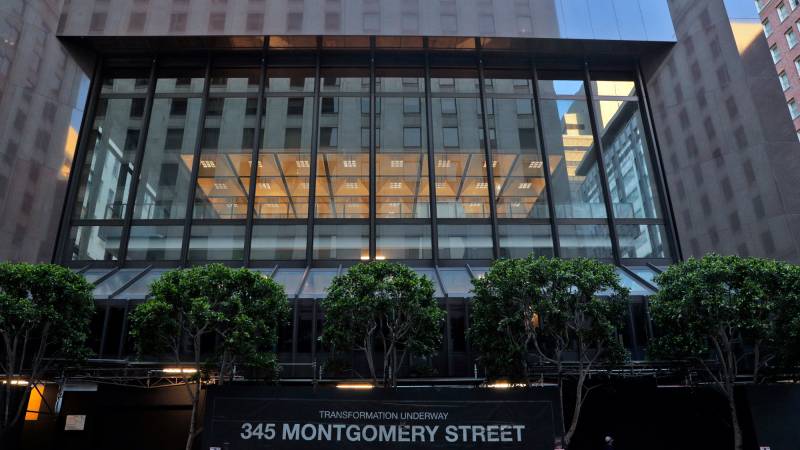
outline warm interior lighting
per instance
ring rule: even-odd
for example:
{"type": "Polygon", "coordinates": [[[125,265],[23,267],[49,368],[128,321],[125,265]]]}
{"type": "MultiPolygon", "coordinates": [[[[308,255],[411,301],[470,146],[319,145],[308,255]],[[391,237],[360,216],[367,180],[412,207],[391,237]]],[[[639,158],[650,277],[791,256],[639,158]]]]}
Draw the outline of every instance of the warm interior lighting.
{"type": "Polygon", "coordinates": [[[531,161],[528,167],[534,169],[539,169],[543,167],[543,162],[541,161],[531,161]]]}
{"type": "Polygon", "coordinates": [[[519,189],[530,189],[532,185],[532,183],[528,182],[523,182],[525,183],[520,183],[518,186],[519,189]]]}
{"type": "Polygon", "coordinates": [[[488,188],[488,183],[486,182],[476,182],[475,187],[479,189],[484,189],[488,188]]]}
{"type": "MultiPolygon", "coordinates": [[[[26,386],[30,383],[26,380],[16,379],[12,379],[10,382],[11,385],[26,386]]],[[[9,384],[8,380],[3,379],[5,380],[2,380],[2,384],[9,384]]]]}
{"type": "MultiPolygon", "coordinates": [[[[263,167],[262,161],[260,159],[258,162],[258,167],[261,168],[263,167]]],[[[251,167],[252,165],[252,160],[250,160],[249,159],[248,163],[251,167]]]]}
{"type": "Polygon", "coordinates": [[[216,165],[215,161],[211,160],[201,160],[200,163],[203,168],[214,168],[217,166],[216,165]]]}
{"type": "Polygon", "coordinates": [[[370,259],[368,255],[363,255],[359,258],[363,261],[368,261],[370,259]]]}
{"type": "Polygon", "coordinates": [[[45,384],[38,384],[31,390],[28,402],[24,419],[26,421],[36,421],[39,417],[39,413],[42,401],[42,396],[44,392],[45,388],[45,384]]]}
{"type": "Polygon", "coordinates": [[[310,164],[308,160],[297,160],[296,162],[296,166],[299,168],[309,168],[310,166],[310,164]]]}
{"type": "MultiPolygon", "coordinates": [[[[493,161],[492,163],[492,167],[494,168],[497,167],[498,161],[493,161]]],[[[484,168],[488,167],[487,166],[487,164],[484,160],[483,167],[484,168]]]]}
{"type": "Polygon", "coordinates": [[[355,160],[343,160],[343,166],[347,168],[353,168],[357,167],[357,161],[355,160]]]}
{"type": "Polygon", "coordinates": [[[340,389],[366,390],[372,389],[375,387],[371,384],[367,383],[339,383],[336,387],[340,389]]]}
{"type": "Polygon", "coordinates": [[[215,183],[214,185],[215,189],[220,190],[227,190],[228,188],[227,184],[225,183],[215,183]]]}
{"type": "Polygon", "coordinates": [[[390,184],[390,188],[393,189],[398,189],[402,188],[402,183],[400,182],[391,182],[390,184]]]}
{"type": "Polygon", "coordinates": [[[271,189],[271,185],[270,184],[265,182],[261,182],[259,185],[262,189],[269,190],[271,189]]]}
{"type": "Polygon", "coordinates": [[[487,387],[497,389],[506,389],[514,387],[524,387],[527,385],[519,383],[513,383],[507,382],[501,381],[503,382],[498,382],[487,384],[487,387]]]}
{"type": "Polygon", "coordinates": [[[446,187],[446,183],[444,182],[437,182],[436,181],[435,186],[437,189],[441,189],[445,187],[446,187]]]}
{"type": "Polygon", "coordinates": [[[386,259],[386,257],[381,255],[377,255],[375,259],[381,261],[386,259]]]}
{"type": "Polygon", "coordinates": [[[440,168],[447,168],[451,167],[452,162],[449,160],[438,160],[437,163],[437,167],[440,168]]]}
{"type": "Polygon", "coordinates": [[[161,371],[167,373],[176,373],[189,374],[193,374],[197,372],[197,369],[191,368],[165,368],[161,371]]]}
{"type": "Polygon", "coordinates": [[[402,160],[393,160],[390,162],[390,166],[393,168],[403,168],[404,166],[404,161],[402,160]]]}

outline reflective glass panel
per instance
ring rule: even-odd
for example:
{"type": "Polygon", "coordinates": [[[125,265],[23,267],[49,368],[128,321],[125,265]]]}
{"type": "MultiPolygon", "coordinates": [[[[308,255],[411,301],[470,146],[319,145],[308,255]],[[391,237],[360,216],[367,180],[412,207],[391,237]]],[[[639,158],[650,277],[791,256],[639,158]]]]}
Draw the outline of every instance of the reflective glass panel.
{"type": "Polygon", "coordinates": [[[624,224],[616,226],[620,249],[620,256],[623,258],[666,258],[671,257],[664,225],[632,225],[624,224]]]}
{"type": "Polygon", "coordinates": [[[210,92],[214,93],[227,92],[225,93],[238,92],[257,92],[259,87],[260,68],[220,68],[212,70],[210,81],[210,92]]]}
{"type": "Polygon", "coordinates": [[[141,273],[144,269],[140,268],[132,268],[130,269],[120,269],[108,278],[103,281],[95,288],[93,293],[95,298],[107,298],[121,288],[135,277],[141,273]]]}
{"type": "Polygon", "coordinates": [[[376,259],[429,259],[432,257],[431,234],[431,228],[429,224],[419,225],[401,224],[403,225],[377,225],[376,259]]]}
{"type": "Polygon", "coordinates": [[[318,157],[317,162],[316,201],[316,218],[369,218],[369,149],[362,146],[362,128],[369,128],[369,99],[365,97],[322,97],[321,102],[318,157]]]}
{"type": "Polygon", "coordinates": [[[275,281],[283,286],[287,295],[291,298],[295,296],[302,280],[306,269],[300,268],[279,268],[277,272],[274,276],[275,281]]]}
{"type": "Polygon", "coordinates": [[[249,187],[251,161],[256,121],[256,109],[252,103],[257,99],[237,98],[210,98],[203,132],[202,147],[193,214],[194,218],[211,219],[222,219],[245,218],[247,210],[247,194],[249,187]]]}
{"type": "Polygon", "coordinates": [[[313,112],[313,97],[268,97],[265,104],[264,129],[257,171],[255,209],[255,218],[306,218],[308,214],[310,162],[313,112]]]}
{"type": "Polygon", "coordinates": [[[459,267],[457,268],[439,268],[438,270],[444,287],[449,297],[458,296],[464,297],[468,295],[472,289],[471,277],[465,267],[459,267]]]}
{"type": "Polygon", "coordinates": [[[531,73],[511,71],[486,71],[485,76],[485,90],[486,94],[491,94],[495,93],[502,94],[514,94],[531,96],[532,92],[532,82],[529,78],[531,73]]]}
{"type": "Polygon", "coordinates": [[[541,109],[545,143],[551,175],[553,200],[558,218],[606,218],[606,213],[600,176],[595,150],[587,102],[580,100],[542,100],[541,109]]]}
{"type": "Polygon", "coordinates": [[[551,229],[550,225],[518,224],[499,224],[498,231],[500,250],[500,256],[504,258],[524,258],[531,254],[538,256],[554,256],[553,243],[551,229]]]}
{"type": "Polygon", "coordinates": [[[491,259],[493,256],[493,249],[491,225],[461,225],[439,224],[438,229],[439,255],[440,259],[491,259]]]}
{"type": "Polygon", "coordinates": [[[650,156],[638,103],[634,101],[600,101],[597,108],[601,124],[600,134],[603,145],[603,159],[606,169],[615,217],[622,218],[661,218],[661,211],[650,156]]]}
{"type": "Polygon", "coordinates": [[[321,90],[323,93],[334,92],[364,93],[369,93],[370,89],[370,84],[369,71],[365,69],[322,69],[321,74],[321,90]]]}
{"type": "Polygon", "coordinates": [[[155,92],[158,94],[165,93],[173,94],[188,93],[199,93],[203,92],[205,80],[204,69],[176,68],[169,68],[171,69],[161,70],[157,76],[155,92]]]}
{"type": "Polygon", "coordinates": [[[413,69],[377,69],[376,78],[376,91],[379,93],[425,93],[425,81],[421,70],[413,69]]]}
{"type": "Polygon", "coordinates": [[[193,261],[218,260],[241,260],[243,257],[245,228],[242,226],[215,226],[193,225],[191,229],[191,237],[189,247],[189,259],[193,261]]]}
{"type": "Polygon", "coordinates": [[[330,285],[333,279],[338,273],[338,269],[334,268],[330,269],[323,269],[319,268],[310,270],[302,291],[300,295],[301,298],[315,298],[324,297],[327,289],[330,285]]]}
{"type": "Polygon", "coordinates": [[[558,227],[561,250],[561,257],[566,258],[582,257],[593,258],[613,258],[611,239],[607,225],[559,225],[558,227]]]}
{"type": "Polygon", "coordinates": [[[378,218],[430,218],[429,203],[429,186],[426,135],[426,121],[424,109],[424,99],[419,97],[383,97],[380,102],[380,109],[376,121],[380,130],[377,143],[377,160],[376,197],[378,218]]]}
{"type": "Polygon", "coordinates": [[[439,218],[486,218],[490,217],[488,191],[488,180],[486,175],[485,154],[482,148],[483,136],[480,104],[478,100],[473,98],[434,98],[432,104],[435,172],[436,176],[435,183],[437,199],[437,213],[439,218]]]}
{"type": "Polygon", "coordinates": [[[253,227],[251,250],[251,259],[258,260],[296,260],[305,259],[306,254],[307,229],[306,225],[257,225],[253,227]]]}
{"type": "Polygon", "coordinates": [[[123,291],[114,297],[118,299],[137,300],[144,300],[150,293],[150,287],[153,282],[169,269],[152,269],[123,291]]]}
{"type": "Polygon", "coordinates": [[[136,93],[143,94],[147,91],[149,75],[149,69],[125,69],[112,71],[103,78],[101,90],[101,94],[131,94],[136,93]]]}
{"type": "Polygon", "coordinates": [[[120,241],[122,230],[122,226],[79,226],[71,228],[70,246],[67,250],[71,260],[78,261],[84,261],[93,260],[106,261],[117,260],[119,256],[120,241]]]}
{"type": "Polygon", "coordinates": [[[314,234],[313,255],[314,259],[333,259],[358,260],[369,256],[369,225],[350,224],[346,225],[330,225],[316,224],[314,228],[314,234]]]}
{"type": "MultiPolygon", "coordinates": [[[[497,214],[498,218],[548,218],[548,212],[543,159],[538,145],[532,100],[528,98],[494,99],[492,108],[487,107],[490,130],[494,130],[494,138],[489,140],[492,147],[492,165],[495,184],[497,214]]],[[[511,82],[517,80],[495,80],[499,82],[511,82]]]]}
{"type": "Polygon", "coordinates": [[[186,213],[186,204],[191,183],[191,175],[193,159],[196,144],[197,128],[200,122],[201,99],[173,98],[155,98],[153,105],[134,210],[134,219],[183,219],[186,213]]]}
{"type": "Polygon", "coordinates": [[[267,76],[265,88],[267,92],[297,92],[314,93],[314,70],[310,68],[272,68],[267,70],[267,76]]]}
{"type": "Polygon", "coordinates": [[[591,81],[593,95],[602,96],[615,96],[632,97],[637,95],[634,81],[598,80],[600,81],[591,81]]]}
{"type": "Polygon", "coordinates": [[[123,218],[126,210],[134,167],[135,157],[140,138],[145,101],[143,98],[124,99],[113,99],[101,98],[98,103],[95,118],[89,136],[89,149],[83,166],[80,172],[79,187],[74,214],[74,218],[89,219],[110,219],[123,218]]]}
{"type": "Polygon", "coordinates": [[[127,259],[132,260],[152,261],[169,260],[179,260],[181,253],[183,234],[183,226],[132,226],[130,234],[130,239],[128,244],[127,259]]]}
{"type": "Polygon", "coordinates": [[[580,75],[575,75],[575,79],[554,79],[545,75],[540,75],[538,88],[540,97],[548,98],[555,96],[572,96],[585,97],[584,82],[580,79],[580,75]]]}
{"type": "Polygon", "coordinates": [[[479,86],[478,75],[476,71],[472,70],[444,69],[433,69],[431,77],[431,93],[479,93],[479,86]]]}

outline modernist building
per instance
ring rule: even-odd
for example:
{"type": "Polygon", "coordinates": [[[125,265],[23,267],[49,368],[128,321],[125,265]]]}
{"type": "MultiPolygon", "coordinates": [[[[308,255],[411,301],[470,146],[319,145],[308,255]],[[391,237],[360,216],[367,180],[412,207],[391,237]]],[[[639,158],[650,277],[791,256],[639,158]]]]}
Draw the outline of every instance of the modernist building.
{"type": "Polygon", "coordinates": [[[323,316],[318,304],[333,276],[360,260],[400,260],[433,280],[447,317],[444,348],[430,363],[438,377],[454,379],[478,376],[465,334],[468,325],[470,280],[486,271],[493,259],[534,254],[567,257],[586,256],[613,263],[633,294],[625,340],[635,360],[642,360],[651,331],[646,304],[656,274],[675,261],[713,251],[800,261],[800,149],[756,10],[749,0],[245,0],[10,0],[0,5],[0,230],[0,258],[14,260],[53,261],[70,266],[94,283],[99,312],[93,326],[90,380],[105,371],[120,379],[137,371],[126,336],[128,311],[146,298],[149,283],[169,268],[212,262],[251,267],[282,283],[294,304],[292,325],[282,331],[279,352],[286,379],[317,379],[326,354],[318,342],[323,316]]]}

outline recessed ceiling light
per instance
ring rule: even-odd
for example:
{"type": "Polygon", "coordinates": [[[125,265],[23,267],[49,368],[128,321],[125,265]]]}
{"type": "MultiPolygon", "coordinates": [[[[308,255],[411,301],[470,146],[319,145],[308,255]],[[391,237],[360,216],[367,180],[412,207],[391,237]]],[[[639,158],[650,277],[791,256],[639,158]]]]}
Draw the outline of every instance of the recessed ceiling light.
{"type": "Polygon", "coordinates": [[[215,189],[220,190],[227,190],[228,188],[227,184],[225,183],[215,183],[214,185],[215,189]]]}
{"type": "Polygon", "coordinates": [[[262,182],[258,185],[263,189],[270,190],[271,188],[271,187],[270,183],[262,182]]]}
{"type": "Polygon", "coordinates": [[[519,189],[530,189],[532,185],[532,183],[528,182],[523,182],[525,183],[520,183],[518,186],[519,189]]]}
{"type": "Polygon", "coordinates": [[[216,165],[215,161],[211,160],[201,160],[201,162],[200,163],[203,168],[214,168],[217,166],[216,165]]]}
{"type": "MultiPolygon", "coordinates": [[[[262,161],[260,160],[258,160],[258,167],[261,168],[263,167],[262,161]]],[[[252,160],[248,161],[248,164],[252,166],[252,161],[250,161],[252,160]]]]}
{"type": "Polygon", "coordinates": [[[393,189],[399,189],[402,187],[402,183],[400,182],[391,182],[390,184],[390,188],[393,189]]]}
{"type": "Polygon", "coordinates": [[[437,163],[437,167],[440,168],[447,168],[451,167],[451,163],[452,164],[450,160],[438,160],[437,163]]]}
{"type": "Polygon", "coordinates": [[[357,189],[359,186],[357,182],[346,182],[344,186],[348,189],[357,189]]]}
{"type": "Polygon", "coordinates": [[[475,187],[479,189],[484,189],[488,188],[488,183],[486,182],[476,182],[475,187]]]}
{"type": "MultiPolygon", "coordinates": [[[[492,163],[492,167],[494,168],[497,167],[498,161],[493,161],[492,163]]],[[[487,165],[486,161],[484,161],[483,166],[485,169],[487,166],[487,165]]]]}
{"type": "Polygon", "coordinates": [[[402,160],[391,160],[390,165],[393,168],[403,168],[404,166],[404,161],[402,160]]]}
{"type": "Polygon", "coordinates": [[[355,160],[343,160],[343,163],[344,167],[349,168],[353,168],[357,167],[357,161],[355,160]]]}
{"type": "Polygon", "coordinates": [[[529,168],[536,169],[542,168],[543,166],[543,162],[541,161],[533,161],[529,163],[529,168]]]}
{"type": "Polygon", "coordinates": [[[439,189],[443,188],[447,185],[446,184],[445,182],[436,182],[435,185],[436,188],[439,189]]]}
{"type": "Polygon", "coordinates": [[[300,168],[306,168],[310,167],[310,164],[308,160],[297,160],[296,163],[297,167],[300,168]]]}

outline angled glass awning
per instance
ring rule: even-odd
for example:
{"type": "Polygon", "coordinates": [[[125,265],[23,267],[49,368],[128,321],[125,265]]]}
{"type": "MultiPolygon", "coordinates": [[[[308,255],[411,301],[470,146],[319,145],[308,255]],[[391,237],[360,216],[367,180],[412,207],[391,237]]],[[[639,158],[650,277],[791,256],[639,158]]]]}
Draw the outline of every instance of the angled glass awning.
{"type": "MultiPolygon", "coordinates": [[[[77,270],[95,285],[94,294],[96,300],[112,300],[141,301],[148,297],[151,283],[170,268],[94,268],[77,270]]],[[[270,277],[283,286],[289,299],[303,299],[318,300],[323,298],[334,277],[347,270],[341,266],[330,268],[302,268],[274,266],[275,267],[253,269],[266,277],[270,277]]],[[[434,285],[436,298],[471,298],[472,280],[483,276],[490,268],[465,265],[454,267],[415,267],[414,271],[432,281],[434,285]]],[[[616,271],[623,285],[630,289],[631,296],[649,296],[654,294],[657,289],[654,279],[660,272],[660,268],[648,266],[633,266],[631,267],[617,267],[616,271]]]]}

